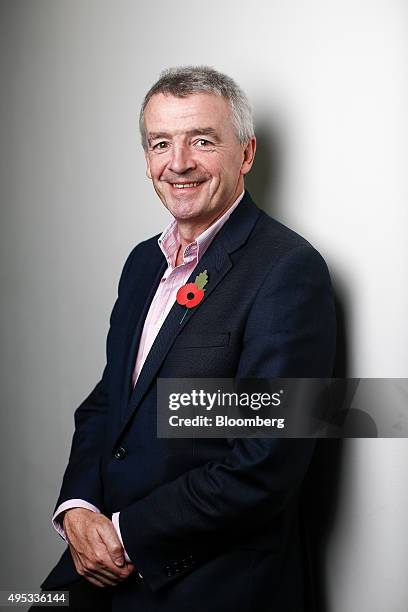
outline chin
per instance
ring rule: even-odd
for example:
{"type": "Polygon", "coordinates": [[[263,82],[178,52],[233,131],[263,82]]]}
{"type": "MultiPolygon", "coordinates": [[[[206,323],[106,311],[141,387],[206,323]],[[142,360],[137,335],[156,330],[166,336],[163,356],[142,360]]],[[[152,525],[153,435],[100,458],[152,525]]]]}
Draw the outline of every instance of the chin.
{"type": "Polygon", "coordinates": [[[189,220],[199,216],[197,212],[198,211],[196,211],[192,209],[187,210],[183,208],[183,209],[178,208],[180,207],[171,207],[170,209],[169,207],[169,212],[178,220],[189,220]]]}
{"type": "Polygon", "coordinates": [[[177,218],[183,219],[187,219],[195,217],[200,215],[200,212],[197,208],[194,202],[180,202],[176,200],[172,199],[167,199],[166,206],[171,214],[177,218]]]}

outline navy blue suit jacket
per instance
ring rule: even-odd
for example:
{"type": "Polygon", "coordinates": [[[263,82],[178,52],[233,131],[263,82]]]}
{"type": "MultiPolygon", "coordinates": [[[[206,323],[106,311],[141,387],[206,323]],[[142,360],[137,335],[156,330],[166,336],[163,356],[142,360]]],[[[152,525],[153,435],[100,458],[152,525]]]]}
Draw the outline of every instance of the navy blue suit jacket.
{"type": "MultiPolygon", "coordinates": [[[[107,340],[107,363],[101,380],[75,413],[75,432],[70,456],[57,505],[70,498],[83,498],[100,508],[108,517],[120,510],[120,527],[127,552],[144,578],[143,582],[130,578],[124,586],[115,587],[114,606],[116,610],[223,612],[227,610],[247,612],[255,610],[302,611],[304,600],[304,571],[298,512],[298,494],[315,446],[311,439],[157,439],[156,434],[156,378],[161,377],[205,378],[288,377],[331,377],[335,350],[335,316],[330,278],[324,260],[307,241],[258,209],[247,193],[207,250],[190,280],[201,270],[207,269],[209,278],[204,300],[187,314],[180,326],[185,307],[175,303],[164,323],[142,369],[136,388],[131,390],[131,377],[144,318],[167,264],[155,237],[137,245],[128,257],[122,273],[107,340]]],[[[42,586],[48,588],[62,585],[78,578],[68,549],[42,586]]]]}

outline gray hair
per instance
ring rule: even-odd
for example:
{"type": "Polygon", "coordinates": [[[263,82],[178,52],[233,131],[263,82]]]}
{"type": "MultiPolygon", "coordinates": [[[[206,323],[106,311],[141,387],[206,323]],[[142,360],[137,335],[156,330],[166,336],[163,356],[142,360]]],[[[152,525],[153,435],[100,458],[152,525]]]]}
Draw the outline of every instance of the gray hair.
{"type": "Polygon", "coordinates": [[[208,66],[181,66],[168,69],[162,72],[159,79],[148,91],[142,103],[139,120],[139,126],[143,149],[147,149],[147,139],[144,118],[145,109],[148,103],[153,96],[160,93],[180,97],[185,97],[191,94],[203,92],[223,96],[231,106],[233,126],[238,140],[241,144],[246,144],[254,134],[252,111],[248,98],[232,78],[208,66]]]}

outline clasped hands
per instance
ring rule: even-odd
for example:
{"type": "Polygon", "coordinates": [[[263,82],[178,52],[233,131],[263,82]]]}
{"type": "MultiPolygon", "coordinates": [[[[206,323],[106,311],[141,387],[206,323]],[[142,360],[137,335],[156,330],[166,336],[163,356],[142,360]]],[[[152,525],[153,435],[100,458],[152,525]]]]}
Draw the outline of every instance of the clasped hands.
{"type": "Polygon", "coordinates": [[[123,548],[112,522],[103,515],[84,508],[72,508],[65,513],[63,520],[63,525],[77,573],[94,585],[99,587],[114,586],[122,582],[135,571],[134,565],[125,561],[123,548]]]}

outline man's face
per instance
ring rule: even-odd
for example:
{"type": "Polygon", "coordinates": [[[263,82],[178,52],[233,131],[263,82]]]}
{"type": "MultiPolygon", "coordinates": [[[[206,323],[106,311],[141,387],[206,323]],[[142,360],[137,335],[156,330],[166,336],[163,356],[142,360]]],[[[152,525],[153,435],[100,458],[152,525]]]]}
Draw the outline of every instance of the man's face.
{"type": "Polygon", "coordinates": [[[148,144],[146,153],[147,169],[147,176],[152,179],[155,190],[165,206],[177,220],[200,223],[213,220],[229,207],[243,190],[243,176],[251,169],[255,148],[255,138],[246,146],[239,143],[232,124],[230,105],[223,97],[205,93],[198,93],[182,98],[161,94],[154,95],[147,104],[145,111],[145,126],[148,144]]]}

